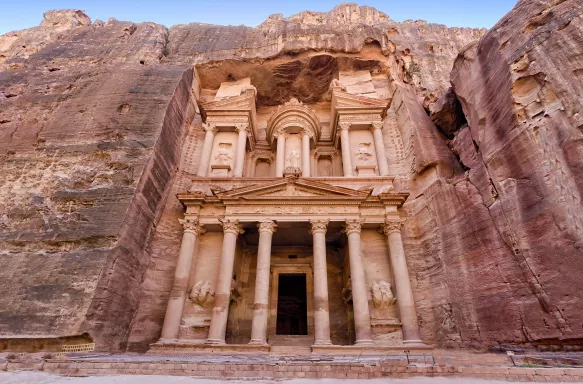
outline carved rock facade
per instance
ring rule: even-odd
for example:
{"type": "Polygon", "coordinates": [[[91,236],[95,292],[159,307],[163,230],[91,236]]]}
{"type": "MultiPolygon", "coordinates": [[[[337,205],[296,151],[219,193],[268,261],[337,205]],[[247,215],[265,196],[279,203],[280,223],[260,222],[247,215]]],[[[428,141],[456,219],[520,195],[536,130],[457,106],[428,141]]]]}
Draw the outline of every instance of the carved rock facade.
{"type": "Polygon", "coordinates": [[[344,345],[424,345],[485,348],[501,344],[534,345],[542,340],[562,346],[583,339],[579,257],[581,253],[581,113],[581,3],[573,0],[560,2],[524,0],[491,31],[451,28],[419,22],[396,23],[379,11],[346,3],[325,14],[306,12],[287,18],[275,14],[257,28],[188,24],[167,29],[154,23],[91,22],[80,10],[48,13],[41,27],[0,36],[1,103],[0,114],[0,288],[0,338],[68,338],[88,333],[102,351],[163,349],[179,343],[276,345],[287,334],[321,352],[344,345]],[[285,290],[290,281],[303,287],[299,293],[285,290]]]}

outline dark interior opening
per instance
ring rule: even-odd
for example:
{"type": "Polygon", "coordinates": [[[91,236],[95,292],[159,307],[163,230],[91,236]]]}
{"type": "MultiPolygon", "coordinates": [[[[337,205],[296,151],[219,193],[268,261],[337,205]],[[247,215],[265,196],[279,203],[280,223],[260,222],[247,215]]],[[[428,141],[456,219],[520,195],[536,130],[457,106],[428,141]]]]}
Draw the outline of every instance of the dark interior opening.
{"type": "Polygon", "coordinates": [[[307,314],[306,274],[279,274],[278,296],[276,334],[281,335],[308,335],[307,314]]]}

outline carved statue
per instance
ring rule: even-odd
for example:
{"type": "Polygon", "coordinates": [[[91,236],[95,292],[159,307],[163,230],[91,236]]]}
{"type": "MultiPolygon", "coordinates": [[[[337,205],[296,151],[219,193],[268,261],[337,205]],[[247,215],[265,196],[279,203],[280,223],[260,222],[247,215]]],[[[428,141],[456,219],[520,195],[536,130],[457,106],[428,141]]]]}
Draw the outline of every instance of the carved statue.
{"type": "Polygon", "coordinates": [[[214,159],[218,161],[218,163],[222,165],[226,165],[230,163],[230,162],[233,158],[233,154],[230,148],[233,145],[230,143],[219,143],[219,148],[216,155],[215,154],[214,159]]]}
{"type": "Polygon", "coordinates": [[[371,142],[364,142],[360,143],[358,148],[355,154],[358,159],[363,163],[367,163],[370,159],[372,157],[372,153],[370,151],[371,142]]]}
{"type": "Polygon", "coordinates": [[[374,305],[377,309],[383,309],[388,308],[396,302],[396,299],[393,295],[391,289],[391,285],[389,282],[383,281],[378,282],[375,280],[371,288],[373,301],[374,305]]]}
{"type": "Polygon", "coordinates": [[[300,168],[300,155],[296,148],[292,148],[288,156],[288,166],[292,168],[300,168]]]}
{"type": "Polygon", "coordinates": [[[352,293],[352,288],[351,279],[350,276],[345,286],[342,291],[342,297],[345,304],[346,305],[347,305],[353,300],[352,293]]]}
{"type": "Polygon", "coordinates": [[[214,299],[215,293],[209,281],[200,281],[192,287],[189,297],[192,301],[202,307],[210,307],[214,303],[214,299]]]}

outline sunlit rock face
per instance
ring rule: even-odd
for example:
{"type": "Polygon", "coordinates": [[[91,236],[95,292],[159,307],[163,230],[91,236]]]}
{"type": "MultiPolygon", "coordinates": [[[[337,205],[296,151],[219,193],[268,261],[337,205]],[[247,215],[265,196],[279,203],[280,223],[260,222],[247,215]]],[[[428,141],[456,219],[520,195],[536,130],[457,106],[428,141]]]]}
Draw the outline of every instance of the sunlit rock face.
{"type": "MultiPolygon", "coordinates": [[[[0,338],[35,337],[40,340],[88,334],[102,351],[144,351],[160,338],[181,244],[184,208],[175,196],[190,189],[202,158],[209,104],[253,92],[255,96],[254,148],[248,148],[243,177],[274,177],[276,149],[268,134],[268,118],[293,98],[317,115],[321,150],[312,160],[315,174],[343,177],[342,156],[330,115],[335,101],[332,88],[364,100],[382,100],[388,107],[382,116],[382,140],[394,191],[410,194],[399,213],[406,221],[402,234],[422,341],[442,347],[487,348],[501,344],[569,343],[583,337],[581,302],[582,210],[581,142],[583,77],[582,4],[577,1],[522,1],[491,30],[451,28],[419,21],[396,22],[374,8],[342,3],[326,14],[306,11],[287,18],[274,14],[256,28],[194,23],[167,28],[158,24],[92,20],[80,10],[48,11],[40,26],[0,36],[0,288],[0,338]]],[[[389,262],[372,233],[371,265],[389,262]]],[[[209,243],[201,246],[211,254],[221,246],[221,233],[207,233],[209,243]]],[[[254,276],[242,288],[242,297],[253,305],[254,276]]],[[[344,309],[341,296],[331,311],[341,322],[344,309]]],[[[237,337],[245,338],[251,322],[245,319],[237,337]]],[[[353,146],[374,142],[355,133],[353,146]]],[[[349,188],[365,191],[373,182],[357,182],[349,188]]],[[[337,331],[337,342],[349,342],[337,331]]],[[[338,296],[345,282],[338,281],[338,296]]]]}

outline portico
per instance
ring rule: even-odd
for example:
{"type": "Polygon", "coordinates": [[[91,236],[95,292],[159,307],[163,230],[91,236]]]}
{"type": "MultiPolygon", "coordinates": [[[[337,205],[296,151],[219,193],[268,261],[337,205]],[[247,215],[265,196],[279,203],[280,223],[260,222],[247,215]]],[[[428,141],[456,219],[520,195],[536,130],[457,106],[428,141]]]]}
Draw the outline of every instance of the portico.
{"type": "MultiPolygon", "coordinates": [[[[165,320],[163,338],[152,349],[159,350],[174,344],[188,344],[202,349],[210,347],[228,350],[268,351],[272,345],[309,346],[320,353],[341,348],[399,348],[409,341],[423,347],[419,339],[416,315],[411,309],[412,291],[403,281],[409,279],[398,251],[403,244],[395,232],[402,222],[398,210],[408,195],[400,193],[373,193],[375,189],[357,190],[311,178],[307,179],[290,176],[258,184],[253,179],[241,180],[244,185],[229,191],[211,190],[212,196],[197,188],[196,180],[191,192],[177,195],[184,206],[186,222],[194,222],[206,231],[197,252],[194,242],[185,242],[180,253],[193,255],[192,271],[206,267],[196,263],[203,259],[201,253],[214,252],[215,265],[206,276],[214,290],[212,303],[201,303],[196,295],[182,296],[185,310],[170,302],[165,320]],[[397,283],[397,305],[376,308],[371,284],[380,281],[397,283]],[[378,271],[367,271],[366,262],[374,261],[384,265],[378,271]],[[363,235],[369,245],[375,243],[375,250],[363,249],[363,235]],[[220,240],[220,251],[209,249],[220,240]],[[209,235],[209,246],[203,245],[209,235]],[[389,257],[389,247],[395,256],[389,257]]],[[[190,275],[189,282],[193,287],[205,283],[190,275]]],[[[381,180],[384,185],[392,180],[381,180]]]]}

